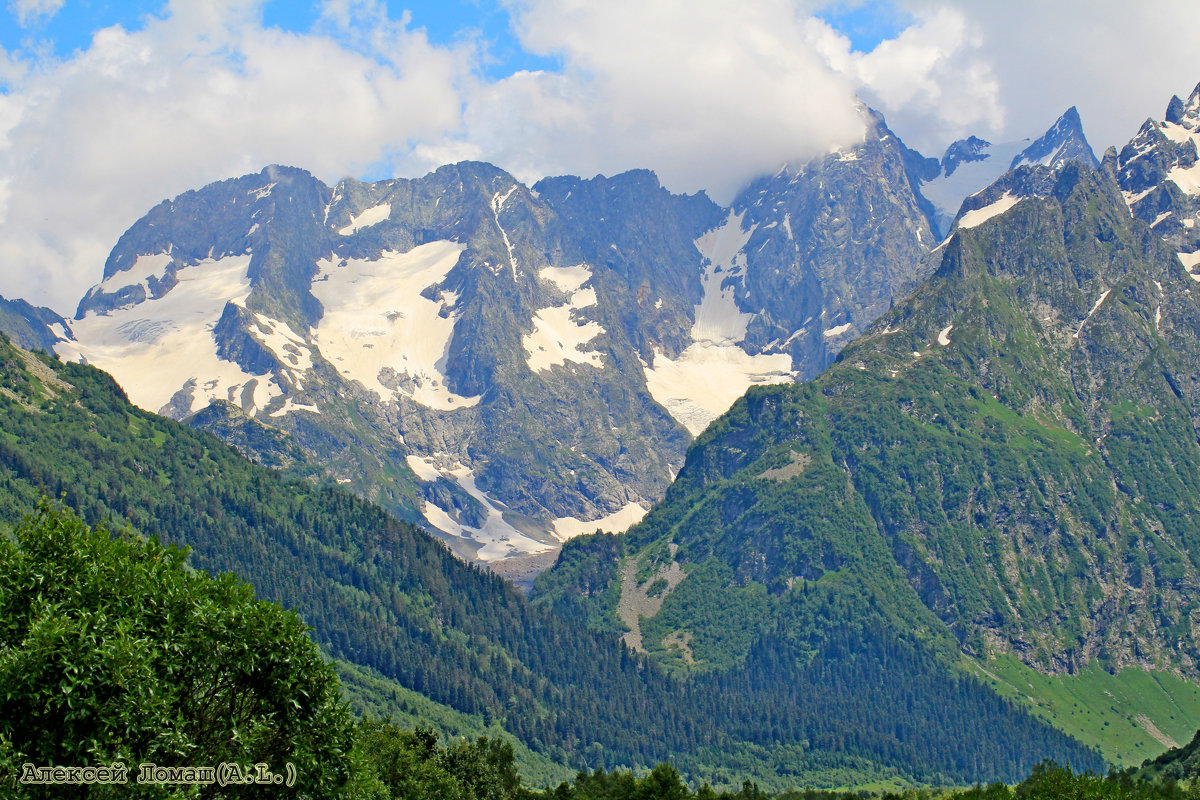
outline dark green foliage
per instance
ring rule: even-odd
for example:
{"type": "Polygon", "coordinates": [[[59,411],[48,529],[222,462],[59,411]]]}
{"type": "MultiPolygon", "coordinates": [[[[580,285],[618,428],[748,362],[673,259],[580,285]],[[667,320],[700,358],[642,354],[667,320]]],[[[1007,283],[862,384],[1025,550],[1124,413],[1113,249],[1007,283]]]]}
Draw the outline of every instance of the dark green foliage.
{"type": "Polygon", "coordinates": [[[438,746],[438,734],[428,729],[402,730],[389,723],[365,720],[358,727],[354,758],[357,769],[355,790],[351,796],[357,800],[400,800],[410,798],[435,798],[439,800],[514,800],[528,795],[521,788],[511,747],[499,740],[480,737],[474,742],[460,740],[443,747],[438,746]]]}
{"type": "Polygon", "coordinates": [[[222,762],[263,763],[280,773],[290,761],[298,771],[296,785],[232,789],[221,796],[304,797],[333,794],[347,779],[351,729],[349,713],[340,700],[340,686],[296,615],[255,597],[250,587],[227,574],[217,578],[185,569],[186,552],[127,534],[112,536],[103,528],[89,528],[69,511],[43,501],[35,514],[17,526],[14,539],[0,538],[0,760],[6,797],[166,797],[170,787],[136,786],[137,765],[146,761],[162,766],[213,766],[222,762]],[[24,787],[14,783],[25,761],[35,765],[99,766],[121,761],[130,768],[129,786],[24,787]]]}
{"type": "Polygon", "coordinates": [[[869,800],[1039,800],[1193,800],[1200,797],[1200,789],[1193,787],[1184,789],[1171,780],[1162,783],[1138,780],[1117,772],[1104,777],[1090,772],[1078,773],[1049,761],[1036,765],[1027,777],[1014,787],[999,783],[955,790],[912,789],[901,792],[872,793],[867,791],[839,792],[808,789],[790,789],[774,794],[763,791],[752,782],[746,780],[740,790],[717,793],[706,784],[693,791],[682,782],[672,766],[664,763],[642,778],[623,772],[580,774],[572,781],[535,796],[540,800],[678,800],[869,800]]]}
{"type": "MultiPolygon", "coordinates": [[[[809,384],[754,387],[697,439],[666,499],[624,537],[622,555],[644,573],[671,546],[685,577],[654,616],[640,621],[648,650],[684,667],[658,637],[691,638],[697,670],[747,659],[754,642],[742,615],[722,622],[714,612],[759,587],[769,599],[756,624],[810,654],[820,653],[845,626],[890,630],[950,664],[1010,652],[1042,672],[1076,671],[1094,659],[1112,668],[1152,665],[1193,675],[1200,644],[1190,620],[1196,611],[1194,585],[1200,577],[1200,305],[1179,262],[1150,231],[1132,219],[1111,180],[1071,165],[1058,172],[1021,171],[1014,179],[1040,182],[1041,196],[1023,200],[1000,218],[956,233],[944,247],[936,274],[839,355],[839,362],[809,384]],[[714,584],[707,563],[726,565],[731,574],[714,584]],[[723,642],[704,653],[701,641],[723,642]]],[[[536,588],[541,601],[568,608],[562,596],[575,595],[591,620],[615,612],[611,591],[592,589],[586,597],[573,584],[575,572],[543,575],[536,588]]],[[[580,541],[572,563],[588,564],[590,541],[580,541]]]]}
{"type": "Polygon", "coordinates": [[[1171,749],[1156,758],[1147,761],[1135,772],[1139,776],[1152,779],[1196,782],[1200,775],[1200,731],[1198,731],[1191,741],[1182,747],[1171,749]]]}

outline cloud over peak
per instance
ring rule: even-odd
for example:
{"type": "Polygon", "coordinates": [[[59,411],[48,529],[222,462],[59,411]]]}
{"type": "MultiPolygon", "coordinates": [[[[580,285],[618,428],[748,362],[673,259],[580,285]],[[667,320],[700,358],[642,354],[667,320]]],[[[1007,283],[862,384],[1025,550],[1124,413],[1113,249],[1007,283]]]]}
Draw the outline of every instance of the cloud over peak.
{"type": "MultiPolygon", "coordinates": [[[[109,249],[123,230],[161,198],[275,162],[302,166],[330,183],[342,177],[412,176],[465,157],[490,161],[528,181],[552,174],[612,174],[631,168],[652,168],[671,191],[705,190],[723,202],[754,175],[855,142],[863,133],[858,98],[879,109],[908,144],[935,156],[951,140],[971,133],[998,140],[1038,135],[1068,106],[1077,104],[1091,140],[1101,147],[1126,140],[1146,115],[1159,115],[1169,94],[1188,91],[1200,77],[1200,52],[1190,39],[1190,5],[1180,0],[1146,0],[1134,7],[1112,0],[996,5],[982,0],[668,0],[480,0],[490,21],[507,13],[513,39],[499,50],[518,50],[545,69],[496,70],[491,43],[470,19],[442,43],[430,41],[420,19],[390,13],[383,0],[325,0],[314,20],[287,30],[263,23],[267,0],[172,0],[138,23],[102,28],[74,53],[58,55],[35,40],[0,55],[0,293],[67,310],[97,277],[109,249]],[[856,44],[817,12],[831,7],[884,14],[892,22],[879,40],[856,44]]],[[[73,12],[54,0],[11,0],[7,9],[22,25],[73,12]]]]}

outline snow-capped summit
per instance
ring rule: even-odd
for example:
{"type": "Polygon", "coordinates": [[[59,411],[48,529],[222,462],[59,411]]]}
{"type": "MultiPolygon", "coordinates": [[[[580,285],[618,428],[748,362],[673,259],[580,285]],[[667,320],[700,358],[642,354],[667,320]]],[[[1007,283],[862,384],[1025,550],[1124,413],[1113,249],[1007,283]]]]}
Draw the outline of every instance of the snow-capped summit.
{"type": "Polygon", "coordinates": [[[548,566],[562,540],[581,533],[627,528],[661,497],[682,463],[686,445],[752,385],[811,377],[831,362],[841,347],[919,280],[924,257],[936,242],[915,186],[937,163],[909,151],[875,114],[864,142],[756,181],[726,209],[702,195],[672,195],[645,169],[607,178],[553,177],[528,187],[493,165],[469,162],[445,166],[421,178],[326,185],[300,168],[275,167],[191,191],[156,206],[122,236],[71,321],[18,306],[8,316],[65,359],[84,360],[111,373],[139,406],[208,428],[251,452],[263,425],[285,430],[326,477],[438,531],[459,555],[508,570],[548,566]]]}
{"type": "Polygon", "coordinates": [[[1111,149],[1105,156],[1105,162],[1116,174],[1132,215],[1148,224],[1176,250],[1183,265],[1200,282],[1200,230],[1196,227],[1200,212],[1200,84],[1184,102],[1177,96],[1170,98],[1163,121],[1148,119],[1129,143],[1118,153],[1111,149]]]}
{"type": "Polygon", "coordinates": [[[1013,169],[1026,165],[1039,165],[1055,169],[1071,161],[1077,161],[1091,168],[1098,167],[1098,162],[1084,134],[1081,121],[1076,108],[1072,105],[1055,123],[1046,133],[1014,157],[1008,168],[1013,169]]]}
{"type": "Polygon", "coordinates": [[[987,141],[974,136],[965,139],[956,141],[949,146],[940,163],[942,174],[948,177],[952,175],[961,163],[982,161],[988,158],[991,144],[987,141]]]}
{"type": "Polygon", "coordinates": [[[1070,161],[1078,161],[1094,168],[1098,163],[1085,137],[1077,110],[1072,106],[1040,137],[1033,141],[1026,139],[994,144],[974,136],[952,143],[941,160],[939,173],[922,184],[920,191],[935,207],[935,226],[942,237],[947,234],[965,199],[994,183],[1004,173],[1024,165],[1039,165],[1055,169],[1070,161]]]}

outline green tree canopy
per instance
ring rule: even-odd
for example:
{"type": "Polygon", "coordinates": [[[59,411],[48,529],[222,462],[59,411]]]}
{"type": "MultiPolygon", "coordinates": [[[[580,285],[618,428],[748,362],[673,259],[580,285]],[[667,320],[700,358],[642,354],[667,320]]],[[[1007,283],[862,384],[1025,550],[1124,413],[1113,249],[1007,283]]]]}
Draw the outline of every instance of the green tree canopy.
{"type": "Polygon", "coordinates": [[[0,767],[8,784],[0,794],[33,797],[163,797],[181,790],[213,796],[327,797],[346,782],[353,728],[335,676],[296,615],[255,597],[251,588],[230,574],[214,578],[186,567],[187,550],[146,541],[129,532],[113,536],[104,527],[89,528],[71,512],[45,500],[9,537],[0,535],[0,767]],[[215,766],[221,762],[265,763],[270,770],[283,772],[290,761],[296,771],[294,786],[247,786],[230,789],[136,785],[137,766],[144,761],[164,766],[215,766]],[[130,767],[126,786],[18,786],[21,765],[103,766],[120,760],[130,767]]]}

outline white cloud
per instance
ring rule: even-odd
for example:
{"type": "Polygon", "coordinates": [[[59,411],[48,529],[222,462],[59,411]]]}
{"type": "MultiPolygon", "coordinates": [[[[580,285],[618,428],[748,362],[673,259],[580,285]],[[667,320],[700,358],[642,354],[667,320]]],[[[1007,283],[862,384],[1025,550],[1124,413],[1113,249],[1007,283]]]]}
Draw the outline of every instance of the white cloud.
{"type": "Polygon", "coordinates": [[[8,6],[10,10],[17,18],[20,25],[26,27],[37,21],[51,17],[63,7],[65,0],[12,0],[8,6]]]}
{"type": "MultiPolygon", "coordinates": [[[[861,136],[855,94],[880,109],[909,145],[936,156],[950,140],[973,133],[997,140],[1039,135],[1068,105],[1077,105],[1096,148],[1126,142],[1146,116],[1160,116],[1171,93],[1187,94],[1200,76],[1200,48],[1194,47],[1191,2],[1146,0],[1132,6],[1119,0],[995,3],[983,0],[894,0],[915,22],[868,53],[853,52],[847,39],[813,16],[824,0],[504,0],[525,50],[557,59],[560,70],[520,72],[495,81],[483,77],[486,45],[470,32],[450,46],[433,45],[407,16],[392,20],[381,0],[326,0],[314,31],[295,33],[262,27],[262,0],[173,0],[138,31],[115,27],[96,32],[89,47],[60,60],[42,50],[0,53],[0,294],[23,297],[69,314],[84,289],[98,279],[103,262],[120,233],[163,197],[279,162],[305,167],[327,181],[368,172],[411,175],[467,157],[491,161],[529,181],[550,174],[611,174],[635,167],[652,168],[672,191],[705,190],[726,201],[744,181],[787,160],[803,159],[861,136]]],[[[51,8],[55,3],[20,1],[9,8],[51,8]]]]}
{"type": "MultiPolygon", "coordinates": [[[[901,32],[896,38],[879,43],[870,53],[851,52],[849,40],[818,19],[809,21],[809,41],[832,67],[852,80],[866,101],[886,114],[893,129],[930,131],[939,140],[998,130],[1003,126],[1004,111],[999,98],[1000,87],[990,64],[977,54],[982,38],[960,10],[940,7],[901,32]]],[[[929,143],[908,140],[910,147],[929,143]]]]}
{"type": "Polygon", "coordinates": [[[261,27],[258,9],[243,3],[175,0],[165,14],[134,33],[116,26],[96,32],[89,48],[65,61],[30,64],[9,69],[9,90],[0,99],[0,295],[23,297],[69,314],[84,288],[97,280],[104,260],[120,233],[159,200],[218,179],[258,170],[270,162],[301,166],[328,180],[359,172],[407,141],[439,139],[460,125],[459,83],[467,71],[468,53],[431,46],[422,35],[395,25],[353,52],[334,37],[355,35],[331,20],[326,35],[299,35],[261,27]]]}
{"type": "MultiPolygon", "coordinates": [[[[989,0],[898,0],[921,20],[930,21],[939,15],[954,14],[963,19],[966,44],[958,58],[975,66],[957,77],[962,90],[978,98],[991,95],[1001,116],[978,110],[976,132],[1001,141],[1040,135],[1068,106],[1077,105],[1090,142],[1098,152],[1110,145],[1123,146],[1147,117],[1161,118],[1171,94],[1188,94],[1200,79],[1200,52],[1195,39],[1195,4],[1190,0],[1142,0],[1136,4],[1120,0],[1017,0],[1005,4],[989,0]],[[977,89],[979,80],[990,82],[987,91],[977,89]]],[[[971,108],[956,110],[963,119],[953,136],[937,129],[938,116],[923,120],[897,116],[897,131],[911,143],[932,151],[971,128],[971,108]]],[[[943,87],[954,77],[945,74],[943,87]]]]}
{"type": "Polygon", "coordinates": [[[677,191],[707,190],[726,201],[745,180],[788,159],[806,158],[828,149],[832,143],[850,143],[862,135],[863,126],[854,104],[854,85],[831,70],[803,40],[808,15],[790,0],[758,0],[734,4],[719,0],[612,0],[605,2],[526,0],[510,4],[516,30],[526,50],[562,58],[562,73],[524,72],[482,88],[469,105],[465,138],[518,174],[529,177],[565,172],[587,175],[649,166],[657,171],[665,184],[677,191]]]}

